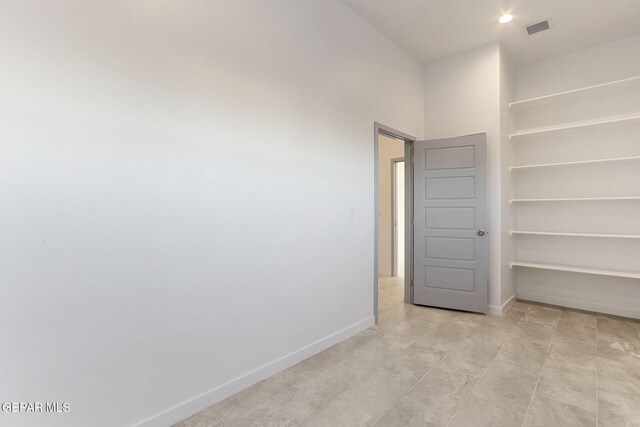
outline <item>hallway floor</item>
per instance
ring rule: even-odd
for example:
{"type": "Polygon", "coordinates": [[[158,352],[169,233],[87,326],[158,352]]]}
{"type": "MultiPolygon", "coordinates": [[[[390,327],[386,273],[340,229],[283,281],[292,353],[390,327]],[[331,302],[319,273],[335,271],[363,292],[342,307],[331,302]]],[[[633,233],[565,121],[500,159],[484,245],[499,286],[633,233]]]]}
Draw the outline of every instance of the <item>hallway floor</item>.
{"type": "Polygon", "coordinates": [[[398,279],[380,278],[379,324],[181,422],[177,426],[419,426],[640,426],[640,322],[516,302],[504,316],[487,316],[408,305],[403,302],[402,282],[398,279]]]}

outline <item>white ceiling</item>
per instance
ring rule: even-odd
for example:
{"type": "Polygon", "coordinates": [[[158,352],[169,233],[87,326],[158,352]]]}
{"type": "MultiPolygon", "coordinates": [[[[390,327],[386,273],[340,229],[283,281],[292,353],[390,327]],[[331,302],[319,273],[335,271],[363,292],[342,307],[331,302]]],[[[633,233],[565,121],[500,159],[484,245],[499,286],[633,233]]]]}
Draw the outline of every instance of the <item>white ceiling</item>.
{"type": "Polygon", "coordinates": [[[640,0],[387,0],[343,0],[344,3],[418,60],[427,63],[493,42],[500,41],[517,64],[544,59],[614,40],[640,34],[640,0]],[[529,37],[521,27],[525,25],[551,17],[553,29],[529,37]],[[499,15],[509,11],[515,17],[510,24],[498,24],[499,15]]]}

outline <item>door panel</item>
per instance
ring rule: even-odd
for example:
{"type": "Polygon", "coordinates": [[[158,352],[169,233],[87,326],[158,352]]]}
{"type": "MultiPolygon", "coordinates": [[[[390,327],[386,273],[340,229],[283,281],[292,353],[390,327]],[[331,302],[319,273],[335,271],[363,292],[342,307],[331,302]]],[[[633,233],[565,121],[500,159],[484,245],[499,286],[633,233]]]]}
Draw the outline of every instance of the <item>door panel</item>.
{"type": "Polygon", "coordinates": [[[425,170],[436,170],[458,168],[463,168],[474,167],[475,161],[475,150],[471,147],[452,147],[448,148],[439,148],[427,149],[425,152],[425,170]]]}
{"type": "Polygon", "coordinates": [[[452,229],[475,230],[475,208],[425,208],[425,225],[427,230],[432,229],[452,229]]]}
{"type": "Polygon", "coordinates": [[[456,259],[469,260],[473,261],[475,258],[475,243],[474,239],[464,238],[429,237],[428,237],[426,237],[426,258],[456,259]]]}
{"type": "Polygon", "coordinates": [[[425,184],[426,199],[469,199],[475,197],[475,181],[473,177],[449,177],[445,178],[427,178],[425,184]]]}
{"type": "Polygon", "coordinates": [[[414,146],[414,303],[419,304],[486,313],[487,309],[488,263],[488,237],[477,232],[486,228],[488,222],[487,207],[486,134],[476,134],[462,137],[416,142],[414,146]]]}
{"type": "Polygon", "coordinates": [[[475,289],[475,274],[473,269],[446,268],[442,267],[426,267],[425,272],[426,275],[430,276],[431,288],[450,289],[469,292],[473,292],[475,289]]]}

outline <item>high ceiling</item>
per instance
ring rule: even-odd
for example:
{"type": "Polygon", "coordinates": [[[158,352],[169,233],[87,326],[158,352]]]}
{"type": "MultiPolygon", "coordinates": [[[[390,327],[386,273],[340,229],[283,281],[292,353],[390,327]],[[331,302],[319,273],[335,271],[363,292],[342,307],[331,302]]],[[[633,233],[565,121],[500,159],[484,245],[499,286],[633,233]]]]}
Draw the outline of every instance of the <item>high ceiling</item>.
{"type": "Polygon", "coordinates": [[[552,57],[609,41],[640,34],[640,0],[408,0],[342,0],[354,11],[368,21],[412,56],[424,63],[435,61],[492,42],[500,41],[516,63],[520,64],[552,57]],[[551,17],[553,29],[528,37],[522,26],[551,17]],[[508,12],[515,16],[510,24],[498,24],[499,15],[508,12]]]}

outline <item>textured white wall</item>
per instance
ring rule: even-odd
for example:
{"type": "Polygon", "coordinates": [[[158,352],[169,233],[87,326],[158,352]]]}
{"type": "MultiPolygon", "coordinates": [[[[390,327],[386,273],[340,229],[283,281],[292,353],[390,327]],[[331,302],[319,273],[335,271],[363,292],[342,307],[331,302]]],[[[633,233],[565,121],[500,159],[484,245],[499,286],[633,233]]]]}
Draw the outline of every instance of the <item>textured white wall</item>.
{"type": "Polygon", "coordinates": [[[492,311],[497,311],[502,304],[500,283],[501,267],[500,244],[501,217],[500,160],[501,129],[500,124],[500,49],[498,44],[490,44],[425,66],[425,139],[452,137],[482,132],[486,132],[488,140],[487,154],[488,160],[488,180],[490,258],[489,281],[489,304],[492,311]]]}
{"type": "Polygon", "coordinates": [[[126,1],[94,2],[64,0],[53,2],[3,0],[0,18],[0,148],[1,324],[5,326],[0,401],[69,401],[70,413],[45,415],[0,414],[0,425],[118,425],[138,423],[372,316],[374,200],[373,124],[375,120],[419,137],[424,129],[422,67],[338,1],[126,1]]]}
{"type": "Polygon", "coordinates": [[[392,172],[391,161],[392,159],[404,157],[404,142],[396,139],[380,135],[379,139],[378,166],[378,237],[379,242],[378,251],[378,271],[381,276],[390,276],[392,268],[392,211],[393,207],[392,196],[392,172]]]}

